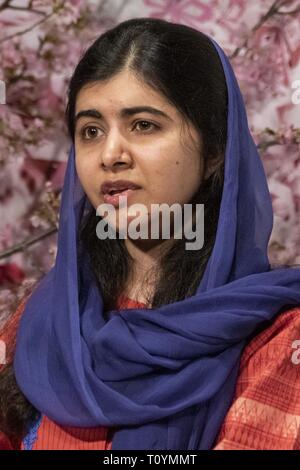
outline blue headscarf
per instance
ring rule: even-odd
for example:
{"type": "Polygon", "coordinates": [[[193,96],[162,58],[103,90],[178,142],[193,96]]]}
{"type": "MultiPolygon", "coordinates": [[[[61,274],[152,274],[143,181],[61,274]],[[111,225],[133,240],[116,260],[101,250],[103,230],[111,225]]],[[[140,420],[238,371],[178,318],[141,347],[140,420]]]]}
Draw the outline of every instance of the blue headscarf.
{"type": "Polygon", "coordinates": [[[61,425],[83,427],[112,426],[117,428],[112,441],[112,449],[208,449],[212,447],[233,397],[242,350],[256,330],[274,318],[283,307],[300,305],[300,273],[298,269],[286,269],[270,270],[267,247],[273,224],[272,205],[262,164],[249,130],[243,100],[230,63],[221,48],[211,39],[222,62],[228,89],[228,126],[224,186],[215,244],[204,274],[195,295],[183,300],[152,309],[126,309],[119,312],[110,311],[108,321],[103,314],[103,300],[88,267],[81,258],[78,232],[79,222],[90,204],[79,181],[74,164],[75,153],[73,144],[70,150],[62,194],[56,263],[41,281],[27,302],[18,331],[14,366],[17,383],[30,402],[44,414],[61,425]]]}

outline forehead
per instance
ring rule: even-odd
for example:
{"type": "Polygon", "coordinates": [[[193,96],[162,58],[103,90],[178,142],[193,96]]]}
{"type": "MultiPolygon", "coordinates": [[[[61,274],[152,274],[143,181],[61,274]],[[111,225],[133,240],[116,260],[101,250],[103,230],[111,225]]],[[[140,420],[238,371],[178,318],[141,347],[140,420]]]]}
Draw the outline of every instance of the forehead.
{"type": "Polygon", "coordinates": [[[127,71],[121,73],[110,79],[105,81],[98,81],[85,85],[78,93],[76,101],[76,113],[84,109],[91,108],[99,108],[102,114],[107,115],[115,113],[122,108],[137,106],[150,106],[158,108],[165,112],[172,118],[179,115],[176,108],[169,103],[165,97],[145,83],[137,79],[135,75],[127,71]]]}

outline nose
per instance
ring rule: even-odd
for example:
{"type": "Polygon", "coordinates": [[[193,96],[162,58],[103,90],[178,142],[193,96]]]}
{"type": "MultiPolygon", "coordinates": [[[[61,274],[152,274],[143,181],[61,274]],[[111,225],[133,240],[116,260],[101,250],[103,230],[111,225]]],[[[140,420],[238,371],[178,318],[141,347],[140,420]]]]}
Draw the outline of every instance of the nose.
{"type": "Polygon", "coordinates": [[[116,129],[110,132],[107,136],[103,146],[101,148],[100,155],[101,167],[105,170],[109,170],[115,167],[129,167],[132,163],[132,159],[128,147],[128,143],[126,144],[119,131],[116,129]]]}

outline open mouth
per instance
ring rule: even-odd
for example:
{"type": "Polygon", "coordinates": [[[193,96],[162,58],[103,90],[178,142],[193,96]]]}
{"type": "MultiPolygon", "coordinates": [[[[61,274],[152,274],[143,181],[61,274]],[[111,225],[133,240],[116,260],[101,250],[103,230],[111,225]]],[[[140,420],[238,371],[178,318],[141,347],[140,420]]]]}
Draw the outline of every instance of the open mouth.
{"type": "Polygon", "coordinates": [[[109,195],[114,195],[120,193],[121,193],[127,190],[129,188],[124,188],[126,189],[118,190],[113,190],[109,191],[109,195]]]}
{"type": "Polygon", "coordinates": [[[120,201],[124,198],[126,199],[126,203],[139,188],[132,189],[130,188],[125,188],[121,190],[119,189],[117,190],[115,189],[108,192],[104,193],[104,202],[110,204],[112,204],[117,207],[119,206],[120,208],[120,204],[124,202],[125,201],[120,201]]]}

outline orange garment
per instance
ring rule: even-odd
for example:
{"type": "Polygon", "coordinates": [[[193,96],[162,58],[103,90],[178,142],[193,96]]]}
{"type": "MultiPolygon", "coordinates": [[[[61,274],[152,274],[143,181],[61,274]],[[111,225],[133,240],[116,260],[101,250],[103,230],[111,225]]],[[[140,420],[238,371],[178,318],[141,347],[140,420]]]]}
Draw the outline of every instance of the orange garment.
{"type": "Polygon", "coordinates": [[[224,421],[214,448],[216,450],[300,450],[300,347],[296,345],[300,338],[300,308],[296,307],[281,313],[271,324],[249,342],[242,355],[234,399],[224,421]]]}
{"type": "MultiPolygon", "coordinates": [[[[282,313],[250,341],[244,350],[241,358],[238,378],[232,404],[228,411],[214,446],[213,450],[250,450],[300,449],[300,366],[295,359],[295,341],[300,340],[300,307],[287,310],[282,313]]],[[[33,446],[33,450],[63,450],[84,449],[111,450],[114,429],[102,427],[94,428],[83,428],[67,427],[58,425],[43,415],[37,434],[37,438],[33,446]]],[[[12,330],[16,330],[20,318],[25,304],[26,298],[0,335],[0,339],[8,341],[14,345],[12,330]]],[[[119,301],[118,308],[144,308],[143,304],[121,296],[119,301]]],[[[9,448],[9,443],[2,434],[2,441],[0,433],[0,448],[9,448]]]]}

